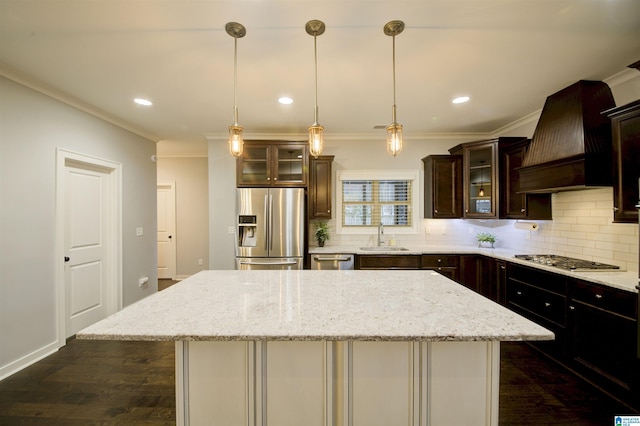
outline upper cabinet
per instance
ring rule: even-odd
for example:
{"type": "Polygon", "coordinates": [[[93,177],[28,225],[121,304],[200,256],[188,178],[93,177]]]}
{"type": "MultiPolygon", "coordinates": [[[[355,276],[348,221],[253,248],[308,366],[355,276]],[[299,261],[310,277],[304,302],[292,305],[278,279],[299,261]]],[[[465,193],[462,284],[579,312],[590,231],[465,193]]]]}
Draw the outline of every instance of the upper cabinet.
{"type": "Polygon", "coordinates": [[[607,115],[611,118],[613,150],[614,198],[614,222],[638,223],[638,211],[636,207],[640,199],[639,191],[640,149],[640,99],[629,104],[606,111],[607,115]]]}
{"type": "Polygon", "coordinates": [[[243,154],[237,159],[236,170],[236,177],[237,187],[293,187],[306,186],[308,179],[308,167],[309,163],[307,142],[271,141],[245,141],[243,154]]]}
{"type": "Polygon", "coordinates": [[[463,163],[461,155],[432,155],[422,159],[424,166],[424,218],[458,218],[462,217],[462,166],[463,163]]]}
{"type": "Polygon", "coordinates": [[[470,142],[461,144],[449,150],[452,155],[461,155],[463,163],[463,183],[462,187],[463,217],[480,219],[493,218],[528,219],[551,219],[551,194],[531,195],[520,194],[517,168],[521,166],[524,155],[528,146],[529,139],[522,137],[500,137],[493,139],[470,142]]]}
{"type": "Polygon", "coordinates": [[[463,162],[463,218],[497,218],[497,204],[498,200],[497,181],[498,149],[497,145],[498,139],[472,142],[459,145],[450,150],[451,154],[456,155],[462,154],[463,162]]]}
{"type": "Polygon", "coordinates": [[[500,159],[499,168],[500,199],[499,206],[499,217],[507,219],[531,219],[548,220],[552,219],[551,198],[551,194],[529,194],[519,193],[519,174],[517,170],[521,165],[530,141],[529,139],[523,139],[515,142],[505,142],[499,143],[499,155],[500,159]]]}
{"type": "Polygon", "coordinates": [[[322,155],[317,158],[311,157],[309,160],[309,219],[330,219],[332,216],[332,164],[334,156],[322,155]]]}

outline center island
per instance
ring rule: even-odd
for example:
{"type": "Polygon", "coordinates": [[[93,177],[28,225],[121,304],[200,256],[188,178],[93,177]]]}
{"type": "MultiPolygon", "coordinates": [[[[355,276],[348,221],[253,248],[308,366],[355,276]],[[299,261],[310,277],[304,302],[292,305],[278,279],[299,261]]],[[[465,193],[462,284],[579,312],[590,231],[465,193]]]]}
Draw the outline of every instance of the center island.
{"type": "Polygon", "coordinates": [[[553,340],[552,332],[433,271],[333,271],[311,270],[277,271],[215,271],[204,271],[136,303],[76,334],[78,339],[175,341],[177,425],[317,425],[321,426],[396,425],[498,425],[500,341],[553,340]]]}

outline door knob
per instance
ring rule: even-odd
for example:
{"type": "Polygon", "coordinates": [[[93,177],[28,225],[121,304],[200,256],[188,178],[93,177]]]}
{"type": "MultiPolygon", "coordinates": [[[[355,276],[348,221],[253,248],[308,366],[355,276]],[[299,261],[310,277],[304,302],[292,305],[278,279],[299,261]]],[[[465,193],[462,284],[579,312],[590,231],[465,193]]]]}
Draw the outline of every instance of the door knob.
{"type": "Polygon", "coordinates": [[[167,237],[170,239],[173,237],[170,235],[167,237]]]}
{"type": "Polygon", "coordinates": [[[71,259],[67,256],[64,257],[64,262],[69,262],[70,260],[71,259]]]}

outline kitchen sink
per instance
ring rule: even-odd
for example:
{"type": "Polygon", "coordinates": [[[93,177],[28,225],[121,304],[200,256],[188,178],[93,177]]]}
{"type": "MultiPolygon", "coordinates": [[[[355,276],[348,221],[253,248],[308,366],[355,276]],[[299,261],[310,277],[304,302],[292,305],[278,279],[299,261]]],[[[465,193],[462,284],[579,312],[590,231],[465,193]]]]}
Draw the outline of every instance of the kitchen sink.
{"type": "Polygon", "coordinates": [[[408,251],[409,249],[404,247],[390,246],[370,246],[366,247],[360,247],[360,250],[367,251],[408,251]]]}

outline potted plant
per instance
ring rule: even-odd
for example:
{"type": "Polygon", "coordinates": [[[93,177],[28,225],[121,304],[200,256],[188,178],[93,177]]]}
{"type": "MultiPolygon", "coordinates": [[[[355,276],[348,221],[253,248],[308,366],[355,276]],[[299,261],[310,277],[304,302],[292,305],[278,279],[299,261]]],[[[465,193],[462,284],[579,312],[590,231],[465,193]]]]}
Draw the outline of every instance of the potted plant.
{"type": "Polygon", "coordinates": [[[496,236],[494,234],[488,233],[479,233],[475,236],[478,242],[478,247],[481,247],[483,242],[487,242],[491,244],[491,248],[494,248],[494,244],[496,240],[496,236]]]}
{"type": "Polygon", "coordinates": [[[325,241],[329,239],[329,227],[327,222],[322,221],[318,221],[315,225],[316,229],[315,230],[314,237],[317,241],[319,247],[323,247],[325,242],[325,241]]]}

